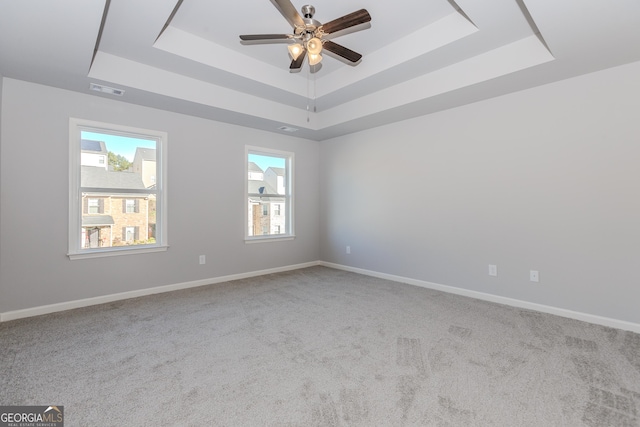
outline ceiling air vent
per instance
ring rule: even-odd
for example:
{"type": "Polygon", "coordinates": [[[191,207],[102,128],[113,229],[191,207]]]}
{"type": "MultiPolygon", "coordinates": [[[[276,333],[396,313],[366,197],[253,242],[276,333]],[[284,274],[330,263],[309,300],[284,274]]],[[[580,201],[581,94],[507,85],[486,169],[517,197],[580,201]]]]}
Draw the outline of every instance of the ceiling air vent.
{"type": "Polygon", "coordinates": [[[125,91],[121,89],[118,89],[93,83],[90,83],[90,89],[94,91],[105,93],[118,96],[122,96],[123,95],[125,91]]]}
{"type": "Polygon", "coordinates": [[[282,126],[277,129],[287,132],[291,132],[290,133],[298,131],[298,129],[296,128],[291,127],[287,126],[282,126]]]}

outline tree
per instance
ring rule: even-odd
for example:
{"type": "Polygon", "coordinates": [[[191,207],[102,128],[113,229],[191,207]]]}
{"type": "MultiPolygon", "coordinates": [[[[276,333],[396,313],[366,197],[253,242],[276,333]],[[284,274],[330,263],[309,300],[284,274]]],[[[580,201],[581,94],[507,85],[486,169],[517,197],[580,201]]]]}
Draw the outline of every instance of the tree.
{"type": "Polygon", "coordinates": [[[129,169],[133,164],[123,156],[109,151],[108,154],[108,160],[109,164],[112,168],[113,171],[125,171],[129,169]]]}

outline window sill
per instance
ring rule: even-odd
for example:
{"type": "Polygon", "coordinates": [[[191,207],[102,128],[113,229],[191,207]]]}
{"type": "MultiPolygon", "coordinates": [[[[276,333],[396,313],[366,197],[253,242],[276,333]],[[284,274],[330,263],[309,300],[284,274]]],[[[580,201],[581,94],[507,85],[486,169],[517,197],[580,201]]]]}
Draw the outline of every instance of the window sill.
{"type": "Polygon", "coordinates": [[[280,241],[294,240],[296,235],[272,235],[270,236],[257,236],[245,237],[245,243],[247,244],[260,243],[280,241]]]}
{"type": "Polygon", "coordinates": [[[144,247],[134,248],[128,247],[122,248],[96,249],[75,253],[71,253],[67,254],[70,260],[86,259],[91,258],[98,258],[116,256],[146,253],[163,252],[168,250],[168,246],[152,246],[150,247],[144,247]]]}

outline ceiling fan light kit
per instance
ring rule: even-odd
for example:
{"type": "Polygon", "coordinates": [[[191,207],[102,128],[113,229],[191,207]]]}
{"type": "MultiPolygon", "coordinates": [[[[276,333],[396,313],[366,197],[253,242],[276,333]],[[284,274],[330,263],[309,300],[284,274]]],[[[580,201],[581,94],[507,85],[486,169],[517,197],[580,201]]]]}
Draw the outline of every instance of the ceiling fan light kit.
{"type": "Polygon", "coordinates": [[[294,61],[298,58],[304,49],[303,45],[299,43],[293,43],[295,44],[288,45],[288,49],[291,56],[294,61]]]}
{"type": "Polygon", "coordinates": [[[309,54],[309,65],[312,66],[316,65],[322,61],[322,56],[319,54],[309,54]]]}
{"type": "Polygon", "coordinates": [[[295,40],[293,44],[288,45],[288,50],[292,60],[290,67],[291,72],[300,70],[307,55],[310,67],[319,64],[323,59],[320,54],[323,49],[328,51],[345,59],[354,65],[361,59],[362,55],[323,37],[350,28],[372,21],[371,16],[364,8],[324,24],[313,19],[315,8],[311,5],[306,5],[301,8],[302,16],[298,13],[290,0],[271,0],[276,7],[293,28],[293,34],[271,34],[239,35],[242,42],[265,42],[285,40],[295,40]]]}
{"type": "Polygon", "coordinates": [[[322,49],[322,42],[319,38],[315,37],[312,37],[307,43],[307,49],[310,55],[319,55],[322,49]]]}

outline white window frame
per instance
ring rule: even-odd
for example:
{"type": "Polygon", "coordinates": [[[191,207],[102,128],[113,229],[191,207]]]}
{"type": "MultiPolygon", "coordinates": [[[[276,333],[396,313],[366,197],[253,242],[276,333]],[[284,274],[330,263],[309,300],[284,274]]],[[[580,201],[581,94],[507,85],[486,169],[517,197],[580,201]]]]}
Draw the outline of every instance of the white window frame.
{"type": "Polygon", "coordinates": [[[123,212],[127,214],[132,213],[136,213],[135,209],[136,201],[135,199],[125,199],[125,212],[123,212]]]}
{"type": "Polygon", "coordinates": [[[90,214],[99,214],[100,207],[99,200],[98,198],[88,198],[87,201],[87,213],[90,214]],[[95,208],[95,212],[92,212],[92,208],[95,208]]]}
{"type": "MultiPolygon", "coordinates": [[[[144,129],[75,118],[70,118],[69,123],[69,209],[68,256],[71,260],[135,254],[166,251],[168,247],[167,218],[167,151],[168,133],[160,131],[144,129]],[[134,194],[141,193],[148,194],[155,191],[156,199],[156,242],[152,244],[129,246],[104,247],[87,249],[82,247],[82,208],[81,165],[81,131],[86,131],[145,139],[152,139],[156,141],[156,185],[155,190],[126,190],[134,194]]],[[[118,189],[117,193],[122,193],[123,189],[118,189]]]]}
{"type": "Polygon", "coordinates": [[[244,165],[244,180],[245,184],[244,189],[244,220],[244,229],[245,243],[271,242],[276,241],[291,240],[295,238],[294,217],[294,153],[292,152],[278,150],[255,146],[245,145],[244,165]],[[280,234],[256,235],[250,237],[248,228],[250,211],[248,185],[249,181],[248,160],[249,153],[250,154],[285,158],[285,166],[286,176],[284,176],[286,192],[283,196],[285,200],[284,204],[284,208],[281,208],[281,214],[286,216],[284,233],[280,234]]]}

